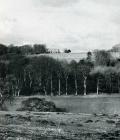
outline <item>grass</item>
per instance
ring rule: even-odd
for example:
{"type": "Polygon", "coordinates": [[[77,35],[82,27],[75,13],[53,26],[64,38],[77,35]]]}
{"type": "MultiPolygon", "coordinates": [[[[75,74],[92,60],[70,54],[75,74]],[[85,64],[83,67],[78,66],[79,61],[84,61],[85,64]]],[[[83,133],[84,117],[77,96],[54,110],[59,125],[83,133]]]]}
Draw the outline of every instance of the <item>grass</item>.
{"type": "Polygon", "coordinates": [[[0,119],[1,117],[0,126],[0,138],[4,135],[6,136],[6,140],[9,137],[13,137],[10,139],[15,140],[19,137],[21,137],[21,140],[27,139],[32,140],[40,140],[38,139],[45,140],[81,140],[79,139],[84,140],[88,139],[89,140],[100,140],[106,137],[115,136],[118,140],[120,137],[120,129],[118,126],[116,129],[116,124],[120,122],[120,116],[115,117],[111,115],[106,116],[102,115],[96,115],[98,116],[81,114],[65,113],[60,113],[58,114],[54,112],[55,113],[49,113],[31,112],[30,111],[29,116],[27,112],[0,112],[0,119]],[[54,123],[55,125],[52,124],[54,123]]]}
{"type": "Polygon", "coordinates": [[[115,113],[120,114],[120,107],[119,109],[120,103],[120,96],[116,95],[113,96],[109,95],[111,96],[106,95],[102,96],[103,95],[98,96],[92,95],[94,96],[89,95],[85,97],[83,96],[73,96],[63,97],[65,96],[57,97],[59,96],[55,97],[47,97],[46,96],[47,100],[53,101],[56,105],[58,107],[63,108],[67,108],[65,109],[69,112],[76,113],[85,113],[89,114],[98,113],[96,114],[100,113],[117,114],[115,113]]]}
{"type": "MultiPolygon", "coordinates": [[[[115,140],[120,139],[120,108],[119,110],[120,102],[120,96],[118,95],[111,96],[105,95],[95,96],[97,95],[89,95],[87,96],[58,96],[52,97],[48,96],[44,98],[55,103],[57,107],[61,108],[66,108],[68,112],[64,113],[56,112],[32,112],[26,111],[22,112],[18,111],[16,113],[15,109],[20,107],[22,101],[33,97],[16,97],[11,106],[8,102],[8,104],[5,104],[9,107],[9,111],[1,111],[0,114],[0,139],[2,140],[2,138],[6,139],[17,140],[18,137],[22,140],[26,139],[27,140],[83,140],[106,140],[104,139],[111,140],[109,139],[115,140]]],[[[42,96],[38,96],[36,97],[43,98],[43,96],[42,96]]]]}
{"type": "Polygon", "coordinates": [[[81,59],[86,58],[87,54],[86,52],[82,52],[80,53],[56,53],[44,54],[40,54],[28,55],[28,57],[33,57],[46,56],[52,57],[52,58],[60,60],[66,60],[67,62],[71,62],[73,60],[77,61],[78,63],[81,59]]]}
{"type": "MultiPolygon", "coordinates": [[[[52,96],[54,97],[48,96],[31,96],[34,97],[45,98],[49,101],[50,101],[54,102],[57,107],[60,108],[65,108],[67,112],[76,113],[81,113],[92,114],[96,113],[98,114],[102,113],[115,114],[120,114],[120,95],[116,95],[118,94],[114,95],[98,95],[100,96],[95,95],[79,96],[52,96]]],[[[14,111],[19,108],[20,108],[21,104],[22,101],[32,97],[16,97],[12,104],[7,103],[9,104],[7,106],[9,111],[14,111]]]]}

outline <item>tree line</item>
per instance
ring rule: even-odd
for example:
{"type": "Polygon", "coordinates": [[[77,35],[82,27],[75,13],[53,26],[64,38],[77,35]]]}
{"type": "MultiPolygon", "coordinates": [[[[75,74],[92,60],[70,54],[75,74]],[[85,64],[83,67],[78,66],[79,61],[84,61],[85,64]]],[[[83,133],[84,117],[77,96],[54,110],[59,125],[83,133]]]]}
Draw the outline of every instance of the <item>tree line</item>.
{"type": "Polygon", "coordinates": [[[45,53],[49,53],[47,47],[46,49],[46,45],[44,44],[40,44],[28,45],[16,46],[12,44],[7,46],[3,44],[0,44],[0,55],[6,54],[4,55],[9,54],[16,54],[27,55],[38,54],[45,53]]]}
{"type": "MultiPolygon", "coordinates": [[[[28,95],[26,96],[33,95],[49,95],[53,96],[60,95],[58,96],[65,95],[85,95],[93,93],[99,94],[104,93],[112,94],[115,93],[120,93],[120,63],[119,59],[113,59],[109,52],[104,50],[98,50],[93,53],[88,52],[86,58],[81,60],[78,62],[74,61],[74,60],[69,63],[66,61],[60,61],[47,56],[31,57],[27,57],[26,53],[19,53],[13,49],[10,48],[10,46],[0,45],[0,96],[7,95],[13,96],[28,95]]],[[[16,47],[17,49],[21,49],[16,47]]]]}

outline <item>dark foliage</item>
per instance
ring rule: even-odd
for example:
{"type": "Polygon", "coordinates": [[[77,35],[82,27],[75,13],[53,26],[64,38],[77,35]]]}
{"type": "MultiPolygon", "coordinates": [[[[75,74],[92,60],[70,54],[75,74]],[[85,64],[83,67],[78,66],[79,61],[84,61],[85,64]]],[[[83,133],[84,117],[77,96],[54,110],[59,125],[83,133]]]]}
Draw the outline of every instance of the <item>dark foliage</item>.
{"type": "Polygon", "coordinates": [[[26,57],[26,55],[33,54],[43,53],[47,53],[47,49],[45,45],[41,45],[37,44],[33,45],[33,47],[30,45],[19,46],[19,47],[13,45],[7,46],[1,44],[0,47],[0,90],[1,94],[4,94],[4,85],[8,87],[8,93],[15,96],[24,95],[47,95],[55,96],[59,95],[84,95],[97,92],[98,93],[110,93],[108,94],[116,93],[120,93],[120,60],[114,60],[108,52],[104,51],[98,51],[94,52],[95,54],[95,62],[92,61],[92,53],[88,52],[86,59],[81,60],[78,62],[74,61],[74,60],[70,63],[59,61],[50,57],[43,56],[35,57],[26,57]]]}
{"type": "Polygon", "coordinates": [[[44,99],[36,98],[30,98],[22,102],[22,108],[18,109],[20,111],[28,111],[43,112],[56,112],[56,107],[54,103],[49,101],[47,101],[43,98],[44,99]]]}

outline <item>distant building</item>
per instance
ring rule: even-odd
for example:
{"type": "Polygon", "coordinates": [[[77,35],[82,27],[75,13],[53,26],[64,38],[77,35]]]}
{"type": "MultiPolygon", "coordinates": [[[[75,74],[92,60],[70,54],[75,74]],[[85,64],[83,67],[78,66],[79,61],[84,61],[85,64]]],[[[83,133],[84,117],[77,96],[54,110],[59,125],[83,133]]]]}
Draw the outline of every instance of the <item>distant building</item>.
{"type": "Polygon", "coordinates": [[[47,49],[48,53],[60,53],[60,50],[58,49],[48,49],[48,51],[47,49]]]}

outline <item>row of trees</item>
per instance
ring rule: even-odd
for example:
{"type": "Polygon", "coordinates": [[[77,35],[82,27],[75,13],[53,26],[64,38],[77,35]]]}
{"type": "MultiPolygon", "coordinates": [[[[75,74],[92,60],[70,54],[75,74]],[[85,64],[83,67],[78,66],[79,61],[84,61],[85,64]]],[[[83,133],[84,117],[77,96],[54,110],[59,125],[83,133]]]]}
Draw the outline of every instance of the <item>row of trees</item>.
{"type": "Polygon", "coordinates": [[[48,53],[48,51],[45,45],[43,44],[39,44],[29,45],[17,46],[11,45],[7,46],[2,44],[0,44],[0,55],[4,55],[5,54],[6,56],[7,52],[9,54],[17,54],[26,55],[35,54],[48,53]]]}
{"type": "Polygon", "coordinates": [[[2,52],[0,49],[0,94],[1,98],[4,94],[15,95],[13,96],[28,95],[32,95],[36,94],[45,95],[52,95],[50,96],[57,95],[84,95],[97,92],[97,94],[102,93],[120,93],[120,64],[119,60],[114,60],[110,54],[109,52],[102,50],[104,51],[95,51],[93,56],[92,52],[88,52],[86,59],[81,60],[77,62],[73,60],[70,64],[65,61],[59,61],[54,59],[50,57],[43,56],[35,57],[25,57],[27,56],[20,53],[14,52],[14,54],[9,55],[8,48],[6,50],[6,46],[3,46],[2,52]],[[5,57],[2,56],[7,56],[7,60],[5,57]]]}

